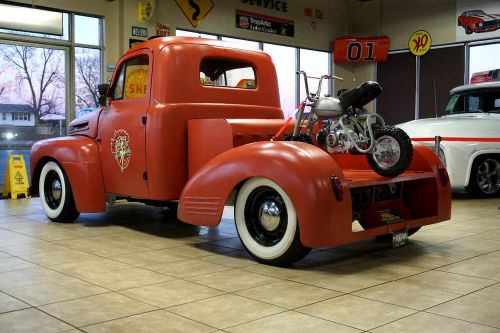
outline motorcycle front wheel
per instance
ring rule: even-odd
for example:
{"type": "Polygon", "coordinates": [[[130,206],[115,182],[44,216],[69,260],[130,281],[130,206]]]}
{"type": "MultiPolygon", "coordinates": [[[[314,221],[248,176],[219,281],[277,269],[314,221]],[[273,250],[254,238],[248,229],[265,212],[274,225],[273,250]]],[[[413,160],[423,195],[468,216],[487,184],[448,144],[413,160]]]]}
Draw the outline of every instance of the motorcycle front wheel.
{"type": "Polygon", "coordinates": [[[367,154],[368,163],[375,172],[386,177],[394,177],[402,173],[407,169],[411,162],[413,157],[413,147],[410,139],[406,133],[401,129],[393,126],[374,126],[373,130],[374,138],[377,142],[371,153],[367,154]]]}

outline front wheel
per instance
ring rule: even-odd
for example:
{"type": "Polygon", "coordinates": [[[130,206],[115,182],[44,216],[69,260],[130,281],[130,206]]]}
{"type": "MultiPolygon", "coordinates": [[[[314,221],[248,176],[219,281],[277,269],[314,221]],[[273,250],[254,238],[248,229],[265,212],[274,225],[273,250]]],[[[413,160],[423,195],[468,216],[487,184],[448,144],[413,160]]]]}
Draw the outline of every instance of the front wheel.
{"type": "Polygon", "coordinates": [[[300,239],[299,227],[295,210],[290,198],[279,185],[268,179],[260,177],[255,177],[245,182],[237,196],[235,208],[235,219],[237,231],[242,243],[251,256],[261,263],[276,265],[285,265],[290,264],[303,258],[309,253],[310,249],[301,244],[300,239]]]}
{"type": "Polygon", "coordinates": [[[393,126],[374,126],[373,132],[376,143],[374,149],[367,156],[368,161],[373,170],[379,174],[386,177],[394,177],[402,173],[407,169],[411,162],[413,157],[413,147],[410,139],[406,133],[401,129],[393,126]]]}
{"type": "Polygon", "coordinates": [[[469,184],[465,189],[470,194],[477,197],[492,197],[500,193],[500,164],[498,156],[485,156],[476,158],[472,165],[469,184]]]}
{"type": "Polygon", "coordinates": [[[59,165],[53,161],[49,161],[43,165],[39,179],[39,191],[42,205],[45,212],[49,219],[56,222],[71,222],[79,216],[79,213],[76,209],[70,184],[66,175],[59,165]]]}

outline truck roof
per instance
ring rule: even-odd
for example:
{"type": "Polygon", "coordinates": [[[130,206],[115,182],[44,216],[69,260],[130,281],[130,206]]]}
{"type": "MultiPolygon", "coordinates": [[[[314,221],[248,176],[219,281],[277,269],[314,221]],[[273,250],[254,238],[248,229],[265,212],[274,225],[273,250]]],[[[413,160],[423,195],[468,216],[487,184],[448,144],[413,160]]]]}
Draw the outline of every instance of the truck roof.
{"type": "Polygon", "coordinates": [[[500,90],[500,81],[495,81],[497,82],[485,82],[481,83],[469,84],[464,85],[453,88],[450,92],[451,95],[464,92],[475,91],[496,90],[500,90]]]}
{"type": "MultiPolygon", "coordinates": [[[[142,49],[147,48],[151,49],[153,51],[160,50],[164,47],[171,44],[190,44],[207,45],[226,48],[238,49],[242,49],[242,47],[235,43],[231,43],[231,42],[212,39],[193,37],[185,37],[170,36],[166,37],[158,37],[146,40],[145,41],[134,46],[127,51],[131,52],[142,49]]],[[[263,51],[257,50],[244,50],[251,52],[264,53],[263,51]]]]}

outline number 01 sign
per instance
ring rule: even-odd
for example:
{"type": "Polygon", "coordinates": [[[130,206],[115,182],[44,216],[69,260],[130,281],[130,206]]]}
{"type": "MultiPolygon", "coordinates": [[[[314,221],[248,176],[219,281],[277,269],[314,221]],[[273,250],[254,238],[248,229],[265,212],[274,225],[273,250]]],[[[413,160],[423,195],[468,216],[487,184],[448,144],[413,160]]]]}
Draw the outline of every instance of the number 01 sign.
{"type": "Polygon", "coordinates": [[[336,39],[334,43],[334,63],[360,62],[382,62],[387,61],[389,46],[389,37],[342,37],[336,39]]]}

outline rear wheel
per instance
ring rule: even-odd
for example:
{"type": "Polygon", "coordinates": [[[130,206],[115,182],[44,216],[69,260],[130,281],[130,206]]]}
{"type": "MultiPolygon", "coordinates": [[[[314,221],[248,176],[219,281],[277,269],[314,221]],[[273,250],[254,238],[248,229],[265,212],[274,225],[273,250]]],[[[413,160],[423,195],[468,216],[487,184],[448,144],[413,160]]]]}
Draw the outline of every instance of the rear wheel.
{"type": "Polygon", "coordinates": [[[246,181],[238,193],[235,208],[235,219],[237,231],[242,243],[249,253],[258,261],[266,264],[277,265],[285,265],[290,264],[303,258],[309,253],[310,249],[302,245],[300,241],[300,234],[295,209],[289,197],[279,185],[268,179],[260,177],[256,177],[246,181]]]}
{"type": "Polygon", "coordinates": [[[374,137],[377,142],[372,152],[370,152],[367,156],[368,161],[373,170],[379,174],[386,177],[394,177],[402,173],[407,169],[411,162],[413,157],[413,147],[410,139],[406,133],[401,129],[393,126],[374,126],[373,131],[374,137]]]}
{"type": "Polygon", "coordinates": [[[473,163],[469,181],[469,185],[465,189],[470,194],[477,197],[492,197],[500,193],[500,166],[499,157],[495,156],[479,156],[473,163]]]}
{"type": "Polygon", "coordinates": [[[79,213],[76,209],[71,187],[68,179],[66,175],[59,165],[53,161],[49,161],[43,165],[39,179],[39,190],[42,206],[46,214],[52,221],[61,222],[71,222],[79,216],[79,213]]]}

